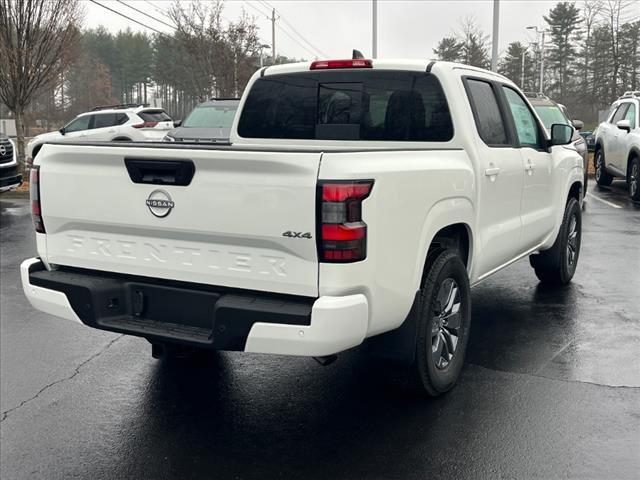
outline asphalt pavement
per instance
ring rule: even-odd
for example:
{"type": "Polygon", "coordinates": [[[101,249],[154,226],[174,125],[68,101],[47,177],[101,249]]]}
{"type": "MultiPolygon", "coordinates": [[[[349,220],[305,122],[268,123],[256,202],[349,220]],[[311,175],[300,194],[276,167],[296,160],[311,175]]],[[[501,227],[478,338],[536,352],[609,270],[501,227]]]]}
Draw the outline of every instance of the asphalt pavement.
{"type": "Polygon", "coordinates": [[[565,288],[541,288],[526,258],[473,289],[472,330],[466,364],[457,387],[437,400],[417,397],[404,390],[391,371],[358,349],[340,355],[336,362],[324,368],[311,359],[229,353],[164,362],[152,359],[146,340],[98,331],[38,312],[29,305],[22,292],[18,266],[23,259],[35,255],[34,235],[26,198],[0,197],[0,478],[5,479],[167,479],[171,478],[262,479],[280,478],[465,479],[514,478],[638,479],[640,462],[640,206],[630,203],[621,181],[609,188],[590,187],[583,222],[582,250],[574,282],[565,288]]]}

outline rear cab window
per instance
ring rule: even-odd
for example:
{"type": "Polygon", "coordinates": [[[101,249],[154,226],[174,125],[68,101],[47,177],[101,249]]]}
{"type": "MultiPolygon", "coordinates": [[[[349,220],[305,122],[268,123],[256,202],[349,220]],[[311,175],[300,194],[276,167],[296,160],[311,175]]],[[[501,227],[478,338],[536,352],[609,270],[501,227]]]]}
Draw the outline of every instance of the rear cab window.
{"type": "Polygon", "coordinates": [[[431,142],[445,142],[453,138],[453,127],[449,110],[444,93],[437,78],[432,74],[424,72],[377,70],[333,70],[301,72],[293,74],[269,75],[256,80],[246,99],[238,124],[238,135],[245,138],[278,139],[431,142]]]}

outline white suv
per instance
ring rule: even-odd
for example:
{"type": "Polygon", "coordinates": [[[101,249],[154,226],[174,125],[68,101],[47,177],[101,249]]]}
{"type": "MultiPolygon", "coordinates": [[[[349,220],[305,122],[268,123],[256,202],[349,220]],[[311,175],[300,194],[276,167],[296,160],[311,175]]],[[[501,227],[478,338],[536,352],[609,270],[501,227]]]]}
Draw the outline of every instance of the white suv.
{"type": "Polygon", "coordinates": [[[27,145],[27,162],[31,163],[44,143],[52,141],[60,142],[95,141],[162,141],[167,132],[174,128],[172,119],[163,109],[152,108],[147,105],[126,104],[103,107],[96,107],[92,111],[80,114],[60,130],[39,135],[33,138],[27,145]]]}
{"type": "Polygon", "coordinates": [[[596,134],[595,158],[596,180],[599,185],[608,186],[616,176],[626,178],[631,198],[635,201],[640,201],[640,187],[639,183],[640,165],[640,130],[639,126],[640,108],[640,91],[627,92],[614,103],[607,119],[599,125],[596,134]]]}

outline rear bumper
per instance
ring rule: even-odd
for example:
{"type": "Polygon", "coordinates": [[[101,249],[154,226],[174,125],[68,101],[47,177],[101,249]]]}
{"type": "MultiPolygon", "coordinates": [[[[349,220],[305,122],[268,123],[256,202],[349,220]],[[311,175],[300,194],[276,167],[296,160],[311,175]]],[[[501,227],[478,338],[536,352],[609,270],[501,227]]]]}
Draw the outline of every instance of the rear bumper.
{"type": "Polygon", "coordinates": [[[24,292],[31,304],[38,310],[99,329],[140,336],[156,342],[173,342],[220,350],[241,350],[249,352],[307,356],[322,356],[337,353],[362,343],[366,335],[368,322],[368,304],[365,296],[360,294],[340,297],[321,297],[317,299],[264,294],[253,292],[212,288],[201,285],[168,282],[74,269],[48,271],[37,257],[23,261],[21,268],[21,275],[24,292]]]}

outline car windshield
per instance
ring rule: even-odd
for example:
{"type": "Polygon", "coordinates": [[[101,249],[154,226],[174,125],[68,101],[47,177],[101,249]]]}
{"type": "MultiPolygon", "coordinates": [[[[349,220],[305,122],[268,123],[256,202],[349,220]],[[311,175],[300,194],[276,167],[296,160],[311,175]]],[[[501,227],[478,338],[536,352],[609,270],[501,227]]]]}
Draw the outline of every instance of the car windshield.
{"type": "Polygon", "coordinates": [[[183,124],[182,127],[203,128],[230,128],[233,122],[237,108],[237,105],[220,105],[218,106],[200,106],[195,108],[186,119],[183,124]]]}
{"type": "Polygon", "coordinates": [[[539,105],[534,107],[537,113],[541,119],[546,129],[549,130],[553,124],[559,123],[564,124],[571,125],[569,121],[559,107],[554,105],[552,106],[547,106],[539,105]]]}

